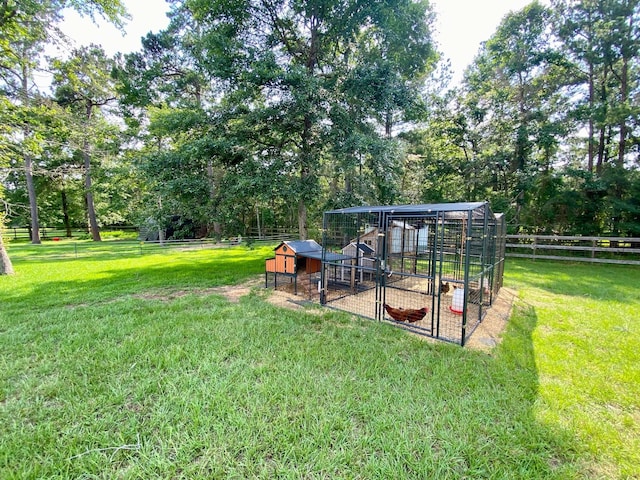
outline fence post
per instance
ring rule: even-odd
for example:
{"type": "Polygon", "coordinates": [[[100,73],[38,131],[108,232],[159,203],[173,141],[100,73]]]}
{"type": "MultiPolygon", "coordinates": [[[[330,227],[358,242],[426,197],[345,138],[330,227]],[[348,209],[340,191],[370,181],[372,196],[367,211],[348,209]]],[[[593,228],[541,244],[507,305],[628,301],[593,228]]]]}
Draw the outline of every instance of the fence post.
{"type": "Polygon", "coordinates": [[[75,256],[76,260],[78,258],[77,243],[78,242],[74,242],[74,248],[75,256]]]}

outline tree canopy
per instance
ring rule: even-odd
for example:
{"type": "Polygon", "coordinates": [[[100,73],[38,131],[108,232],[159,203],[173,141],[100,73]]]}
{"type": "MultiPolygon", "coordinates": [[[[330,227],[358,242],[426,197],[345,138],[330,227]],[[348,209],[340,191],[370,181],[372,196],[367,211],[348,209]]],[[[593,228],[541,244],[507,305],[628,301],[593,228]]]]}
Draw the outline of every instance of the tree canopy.
{"type": "Polygon", "coordinates": [[[535,1],[519,11],[510,12],[482,46],[459,86],[448,86],[445,63],[438,51],[433,9],[427,0],[358,1],[354,0],[259,0],[229,1],[171,0],[168,28],[145,35],[137,52],[108,58],[98,46],[85,47],[49,63],[54,74],[52,95],[34,90],[33,72],[42,66],[42,46],[57,39],[55,26],[63,7],[72,7],[87,15],[101,15],[120,25],[126,14],[118,0],[94,2],[4,2],[1,10],[2,48],[3,129],[0,150],[4,163],[5,203],[16,205],[8,221],[31,224],[36,236],[40,216],[48,223],[85,225],[98,241],[100,225],[121,222],[170,231],[174,237],[248,235],[256,226],[299,230],[301,238],[319,235],[321,213],[326,209],[357,205],[489,200],[494,210],[505,212],[510,231],[640,236],[639,111],[639,2],[634,0],[553,0],[549,6],[535,1]],[[37,29],[25,30],[25,18],[38,18],[37,29]]]}

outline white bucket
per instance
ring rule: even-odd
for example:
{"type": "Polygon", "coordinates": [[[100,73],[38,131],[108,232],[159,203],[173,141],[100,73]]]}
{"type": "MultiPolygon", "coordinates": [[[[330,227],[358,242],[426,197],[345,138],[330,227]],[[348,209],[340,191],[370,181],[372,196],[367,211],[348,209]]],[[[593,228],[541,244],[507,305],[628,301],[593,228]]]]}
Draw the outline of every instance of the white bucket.
{"type": "Polygon", "coordinates": [[[454,313],[459,314],[463,314],[464,304],[464,288],[456,288],[453,293],[452,306],[451,304],[450,310],[454,313]]]}

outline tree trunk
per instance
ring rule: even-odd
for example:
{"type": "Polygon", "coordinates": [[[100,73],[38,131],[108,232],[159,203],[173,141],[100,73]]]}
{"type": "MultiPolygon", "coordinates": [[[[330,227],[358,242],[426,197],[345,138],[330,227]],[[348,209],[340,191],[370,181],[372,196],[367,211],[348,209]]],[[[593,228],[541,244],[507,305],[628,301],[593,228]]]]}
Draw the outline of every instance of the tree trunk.
{"type": "Polygon", "coordinates": [[[298,214],[299,234],[300,240],[305,240],[308,238],[307,217],[307,209],[304,200],[300,198],[298,205],[298,214]]]}
{"type": "Polygon", "coordinates": [[[85,174],[85,179],[86,201],[89,226],[92,236],[93,241],[101,242],[101,238],[94,205],[94,201],[92,191],[92,185],[90,169],[90,157],[86,151],[83,155],[84,156],[85,174]]]}
{"type": "Polygon", "coordinates": [[[594,117],[595,99],[594,68],[593,64],[590,60],[589,67],[589,111],[588,134],[588,171],[592,174],[594,167],[594,158],[595,156],[594,151],[595,141],[594,136],[595,132],[594,117]]]}
{"type": "Polygon", "coordinates": [[[41,244],[37,200],[34,182],[32,172],[32,157],[28,154],[24,155],[26,181],[29,200],[31,221],[31,240],[32,244],[41,244]]]}
{"type": "MultiPolygon", "coordinates": [[[[31,225],[32,234],[31,239],[32,244],[41,244],[39,222],[36,192],[33,177],[33,160],[30,154],[25,151],[24,156],[25,174],[30,207],[31,225]]],[[[28,83],[29,73],[27,62],[22,64],[21,91],[21,99],[25,106],[29,104],[29,87],[28,83]]],[[[23,132],[25,140],[30,136],[30,130],[28,126],[24,126],[23,132]]]]}
{"type": "Polygon", "coordinates": [[[255,207],[256,217],[257,227],[258,239],[262,239],[262,235],[260,219],[260,214],[259,207],[256,203],[255,207]]]}
{"type": "Polygon", "coordinates": [[[72,234],[70,221],[68,207],[68,202],[67,198],[66,191],[63,186],[63,188],[61,191],[61,199],[63,214],[63,221],[66,231],[66,237],[71,239],[72,234]]]}
{"type": "MultiPolygon", "coordinates": [[[[87,210],[90,231],[91,231],[93,241],[100,242],[101,238],[95,210],[92,190],[91,169],[91,165],[89,151],[89,143],[88,138],[85,138],[83,145],[83,154],[85,173],[85,186],[87,210]]],[[[91,117],[93,106],[90,102],[87,105],[87,124],[89,124],[91,117]]]]}
{"type": "MultiPolygon", "coordinates": [[[[620,119],[619,132],[619,142],[617,166],[621,168],[624,166],[624,159],[626,147],[627,126],[626,123],[626,113],[623,113],[620,119]]],[[[623,58],[622,68],[620,82],[620,102],[623,107],[625,107],[628,100],[628,58],[623,58]]]]}
{"type": "MultiPolygon", "coordinates": [[[[298,216],[299,236],[302,241],[308,239],[307,213],[307,207],[305,201],[307,194],[306,188],[307,180],[310,174],[311,160],[311,134],[313,122],[310,114],[306,114],[304,118],[304,125],[302,135],[302,145],[300,173],[300,185],[302,189],[300,197],[298,201],[298,216]]],[[[312,15],[310,22],[311,34],[309,44],[309,52],[306,65],[308,77],[313,77],[317,63],[319,48],[319,41],[318,28],[319,22],[316,16],[312,15]]],[[[313,100],[309,98],[311,104],[313,100]]]]}
{"type": "MultiPolygon", "coordinates": [[[[210,158],[207,162],[207,173],[209,184],[209,204],[212,209],[214,208],[216,193],[216,188],[215,175],[213,162],[210,158]]],[[[207,233],[213,232],[217,235],[221,233],[222,227],[219,222],[215,221],[207,225],[207,233]]]]}
{"type": "MultiPolygon", "coordinates": [[[[14,270],[12,264],[5,247],[3,242],[2,231],[0,231],[0,275],[9,275],[14,274],[14,270]]],[[[0,225],[0,229],[2,228],[0,225]]]]}
{"type": "Polygon", "coordinates": [[[608,80],[607,70],[604,66],[600,98],[600,101],[605,111],[601,115],[601,122],[598,148],[598,152],[596,170],[597,175],[600,176],[602,172],[605,159],[606,139],[606,128],[604,125],[606,117],[608,113],[607,104],[607,91],[606,84],[608,80]]]}

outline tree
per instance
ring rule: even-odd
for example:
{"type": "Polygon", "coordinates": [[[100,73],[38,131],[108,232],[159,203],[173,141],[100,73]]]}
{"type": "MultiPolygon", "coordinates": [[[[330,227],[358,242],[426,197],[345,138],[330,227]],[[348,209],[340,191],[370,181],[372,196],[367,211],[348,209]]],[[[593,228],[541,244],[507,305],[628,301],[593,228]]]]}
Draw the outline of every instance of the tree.
{"type": "Polygon", "coordinates": [[[634,166],[633,155],[638,149],[638,118],[640,114],[640,108],[634,99],[640,91],[638,76],[640,45],[640,31],[638,19],[640,15],[640,3],[636,0],[605,0],[601,1],[581,0],[557,0],[554,4],[556,15],[556,26],[561,44],[572,66],[567,82],[573,86],[571,113],[577,122],[577,130],[584,125],[587,132],[586,143],[586,163],[583,168],[595,176],[593,185],[597,185],[600,228],[618,235],[634,232],[633,221],[627,222],[626,212],[632,212],[635,207],[627,200],[629,190],[633,190],[634,166]]]}
{"type": "Polygon", "coordinates": [[[562,89],[566,67],[563,57],[553,46],[553,38],[549,26],[551,11],[536,1],[519,11],[508,14],[492,36],[484,45],[478,57],[465,75],[465,103],[469,112],[477,115],[481,141],[479,159],[483,170],[489,177],[487,186],[508,204],[516,204],[509,219],[517,222],[522,209],[528,202],[535,201],[534,178],[552,169],[555,154],[567,128],[565,98],[562,89]]]}
{"type": "MultiPolygon", "coordinates": [[[[199,129],[199,148],[190,151],[207,154],[221,174],[218,183],[238,181],[240,172],[268,179],[244,182],[265,189],[257,193],[267,202],[276,195],[296,203],[299,231],[302,238],[308,237],[308,208],[320,200],[320,191],[338,172],[346,185],[353,179],[353,167],[372,177],[377,186],[375,193],[383,201],[390,202],[396,193],[399,149],[391,135],[395,122],[409,116],[417,82],[432,68],[436,58],[429,32],[431,16],[428,3],[403,0],[387,3],[366,3],[349,0],[254,0],[242,3],[184,1],[174,3],[169,31],[175,37],[157,36],[153,45],[148,44],[145,57],[129,57],[129,63],[143,66],[144,74],[137,73],[139,85],[147,85],[151,74],[157,89],[150,97],[139,88],[133,98],[142,98],[150,103],[159,99],[166,101],[164,109],[175,103],[175,97],[162,90],[168,69],[158,69],[154,47],[166,50],[176,48],[188,69],[175,69],[176,79],[200,78],[208,88],[200,91],[198,108],[209,120],[208,126],[199,129]],[[339,153],[340,166],[330,156],[331,151],[339,153]]],[[[211,201],[218,206],[235,204],[226,196],[237,188],[217,188],[211,201]]],[[[193,124],[186,121],[184,132],[193,135],[193,124]]],[[[169,147],[177,153],[177,142],[169,147]]],[[[245,206],[253,211],[255,203],[245,206]]],[[[188,145],[180,141],[180,150],[188,145]]]]}
{"type": "Polygon", "coordinates": [[[167,30],[157,34],[149,33],[142,41],[142,51],[119,58],[114,74],[117,80],[121,106],[131,135],[145,145],[138,157],[138,164],[150,187],[145,218],[153,218],[153,223],[168,229],[167,219],[178,216],[193,223],[207,226],[208,230],[220,235],[219,208],[215,207],[222,176],[220,166],[227,152],[234,148],[232,140],[218,118],[206,110],[216,100],[214,91],[194,53],[193,43],[189,34],[190,24],[183,16],[175,15],[167,30]],[[170,166],[180,158],[186,162],[183,169],[175,169],[170,166]],[[162,163],[166,163],[168,178],[164,178],[162,163]],[[188,193],[198,191],[197,198],[188,193]],[[145,117],[150,121],[145,129],[145,117]]]}
{"type": "Polygon", "coordinates": [[[640,47],[640,26],[638,22],[640,3],[636,0],[608,0],[604,1],[576,0],[559,0],[554,2],[557,28],[562,45],[573,65],[570,80],[578,89],[575,93],[574,114],[578,121],[587,121],[587,169],[601,175],[606,162],[612,161],[622,168],[629,150],[629,139],[633,137],[633,118],[637,118],[640,111],[631,100],[634,91],[638,90],[637,75],[629,74],[638,68],[638,54],[640,47]],[[618,140],[615,145],[613,140],[617,134],[618,140]]]}
{"type": "Polygon", "coordinates": [[[79,120],[76,130],[80,137],[79,150],[83,161],[86,205],[89,227],[94,241],[100,241],[101,237],[95,209],[94,194],[94,189],[92,181],[92,172],[96,142],[100,137],[99,127],[101,126],[99,115],[101,108],[116,100],[115,89],[110,75],[114,64],[112,60],[108,58],[102,48],[93,45],[73,51],[70,59],[62,61],[57,59],[53,61],[55,96],[58,103],[63,106],[68,107],[79,120]]]}
{"type": "MultiPolygon", "coordinates": [[[[0,275],[9,275],[14,273],[13,267],[10,259],[7,253],[3,240],[3,232],[5,225],[5,215],[4,211],[0,211],[0,275]]],[[[8,152],[10,146],[4,141],[6,133],[10,131],[5,124],[0,123],[0,171],[1,173],[9,163],[8,152]]],[[[0,98],[0,118],[6,118],[6,115],[4,111],[10,104],[4,98],[0,98]]],[[[4,194],[3,181],[0,181],[0,202],[4,202],[4,194]]],[[[3,178],[4,174],[0,173],[0,180],[4,180],[3,178]]],[[[3,210],[7,209],[3,204],[3,210]]]]}
{"type": "MultiPolygon", "coordinates": [[[[45,43],[59,39],[60,33],[56,28],[57,23],[61,18],[61,11],[68,6],[82,14],[92,16],[101,15],[119,26],[126,13],[121,0],[72,1],[48,0],[24,0],[20,2],[6,1],[0,6],[2,39],[0,45],[3,54],[0,60],[0,82],[2,90],[12,101],[15,107],[28,111],[39,103],[39,98],[33,76],[34,72],[40,67],[41,56],[45,43]]],[[[25,176],[30,205],[32,238],[33,243],[40,243],[39,232],[38,210],[34,180],[34,153],[29,144],[33,145],[35,133],[29,123],[23,123],[19,133],[25,146],[19,151],[23,159],[25,176]]]]}

